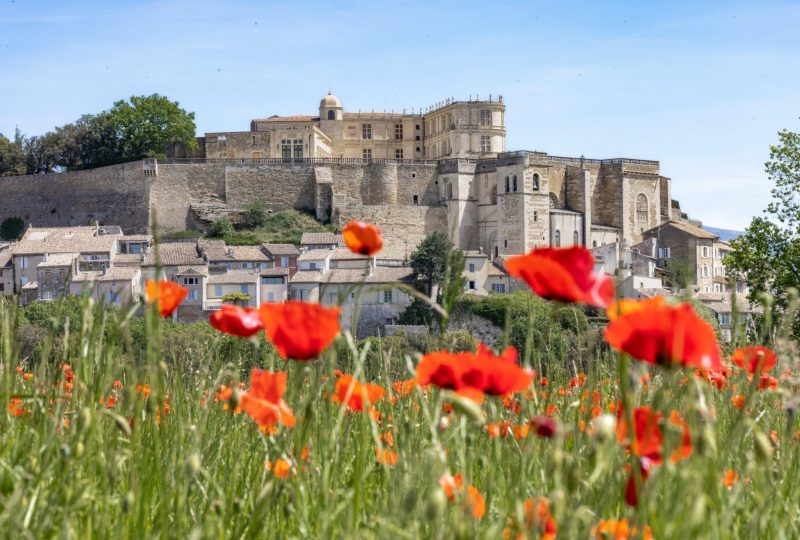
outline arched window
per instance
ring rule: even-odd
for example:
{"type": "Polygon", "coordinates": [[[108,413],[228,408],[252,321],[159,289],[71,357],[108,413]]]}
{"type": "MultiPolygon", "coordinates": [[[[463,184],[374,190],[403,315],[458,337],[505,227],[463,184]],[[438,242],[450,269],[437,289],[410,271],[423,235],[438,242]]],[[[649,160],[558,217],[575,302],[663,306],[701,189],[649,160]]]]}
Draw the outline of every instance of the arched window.
{"type": "Polygon", "coordinates": [[[453,197],[453,190],[452,185],[453,184],[449,183],[447,185],[447,197],[450,199],[454,198],[453,197]]]}
{"type": "Polygon", "coordinates": [[[517,177],[515,174],[513,177],[513,191],[516,192],[518,191],[518,186],[517,177]]]}
{"type": "Polygon", "coordinates": [[[553,246],[556,247],[560,247],[561,245],[561,235],[559,230],[554,231],[553,242],[553,246]]]}
{"type": "Polygon", "coordinates": [[[574,231],[573,236],[573,245],[577,246],[578,244],[579,246],[579,235],[578,231],[574,231]]]}
{"type": "Polygon", "coordinates": [[[494,253],[496,259],[499,255],[499,249],[497,245],[495,245],[494,253]]]}
{"type": "Polygon", "coordinates": [[[643,194],[638,194],[636,201],[636,214],[638,222],[649,222],[649,217],[648,204],[647,197],[643,194]]]}
{"type": "Polygon", "coordinates": [[[490,203],[494,205],[495,204],[497,204],[497,186],[493,185],[490,192],[490,203]]]}
{"type": "Polygon", "coordinates": [[[333,110],[329,110],[327,114],[327,119],[330,120],[335,120],[335,111],[333,110]]]}
{"type": "Polygon", "coordinates": [[[533,175],[532,180],[532,189],[535,190],[539,190],[540,180],[539,174],[538,173],[533,175]]]}
{"type": "Polygon", "coordinates": [[[593,247],[596,248],[597,246],[597,241],[595,241],[597,240],[593,241],[593,247]]]}
{"type": "Polygon", "coordinates": [[[556,195],[552,193],[551,192],[549,198],[550,196],[549,204],[551,209],[554,209],[559,207],[558,199],[556,195]]]}
{"type": "Polygon", "coordinates": [[[510,180],[508,176],[506,176],[505,179],[505,192],[507,192],[507,194],[510,190],[510,180]]]}

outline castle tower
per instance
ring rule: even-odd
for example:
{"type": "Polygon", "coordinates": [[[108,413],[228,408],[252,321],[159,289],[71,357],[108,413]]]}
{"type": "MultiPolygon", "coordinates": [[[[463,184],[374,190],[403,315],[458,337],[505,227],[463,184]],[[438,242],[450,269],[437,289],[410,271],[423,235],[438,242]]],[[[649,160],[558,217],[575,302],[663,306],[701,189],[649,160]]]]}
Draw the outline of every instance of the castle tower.
{"type": "Polygon", "coordinates": [[[343,106],[341,101],[337,96],[333,95],[330,92],[321,99],[319,107],[320,128],[331,140],[333,144],[333,148],[332,157],[344,157],[344,135],[343,106]]]}

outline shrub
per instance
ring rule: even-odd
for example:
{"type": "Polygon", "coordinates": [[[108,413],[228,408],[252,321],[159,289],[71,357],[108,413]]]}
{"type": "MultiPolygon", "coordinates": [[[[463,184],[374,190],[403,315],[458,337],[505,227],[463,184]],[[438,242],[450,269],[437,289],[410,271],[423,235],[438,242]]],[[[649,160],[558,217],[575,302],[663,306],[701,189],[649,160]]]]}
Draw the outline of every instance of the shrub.
{"type": "Polygon", "coordinates": [[[232,222],[228,217],[223,217],[212,223],[208,231],[209,235],[216,238],[225,238],[234,234],[234,227],[232,222]]]}
{"type": "Polygon", "coordinates": [[[266,208],[263,202],[258,201],[247,204],[241,215],[241,228],[248,229],[253,229],[264,226],[267,221],[267,217],[266,208]]]}

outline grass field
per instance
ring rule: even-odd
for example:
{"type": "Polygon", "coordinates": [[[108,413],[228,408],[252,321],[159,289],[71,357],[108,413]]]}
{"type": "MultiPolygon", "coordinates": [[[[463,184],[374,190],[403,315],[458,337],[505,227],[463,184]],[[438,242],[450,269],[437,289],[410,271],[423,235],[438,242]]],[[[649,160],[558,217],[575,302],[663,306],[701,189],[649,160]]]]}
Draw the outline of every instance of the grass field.
{"type": "Polygon", "coordinates": [[[107,310],[84,301],[78,324],[67,324],[57,312],[33,354],[21,355],[18,322],[21,311],[9,301],[0,301],[1,400],[7,405],[0,417],[0,535],[10,538],[637,538],[797,538],[800,534],[796,354],[775,329],[761,339],[778,350],[778,365],[769,370],[774,382],[729,366],[720,380],[688,368],[666,368],[639,362],[605,347],[583,366],[531,339],[522,354],[537,371],[526,391],[486,398],[482,405],[452,392],[413,384],[418,358],[398,356],[374,340],[355,343],[347,333],[317,359],[305,362],[280,359],[262,333],[252,341],[216,333],[196,337],[194,346],[166,356],[162,343],[165,325],[154,309],[147,309],[143,326],[130,311],[107,310]],[[294,426],[279,425],[265,431],[245,412],[238,411],[253,367],[288,373],[284,399],[296,419],[294,426]],[[352,411],[355,386],[345,386],[351,395],[337,394],[338,370],[345,368],[360,382],[380,385],[386,393],[352,411]],[[656,424],[645,426],[642,441],[634,409],[645,406],[663,415],[656,424]],[[637,443],[619,426],[634,421],[637,443]],[[369,382],[363,379],[368,352],[371,359],[369,382]],[[654,465],[653,443],[664,462],[654,465]],[[628,504],[632,485],[639,504],[628,504]],[[608,520],[629,520],[616,527],[608,520]]]}

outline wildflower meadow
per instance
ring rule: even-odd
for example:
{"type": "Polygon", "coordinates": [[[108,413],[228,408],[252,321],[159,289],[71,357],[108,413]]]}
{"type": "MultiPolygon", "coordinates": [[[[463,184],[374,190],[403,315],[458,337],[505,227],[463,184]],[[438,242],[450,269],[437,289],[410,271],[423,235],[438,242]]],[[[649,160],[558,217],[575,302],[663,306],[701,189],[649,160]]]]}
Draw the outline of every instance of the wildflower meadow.
{"type": "MultiPolygon", "coordinates": [[[[184,349],[165,353],[167,319],[185,297],[187,291],[173,282],[148,282],[144,302],[119,311],[84,300],[72,315],[54,313],[32,352],[21,343],[22,307],[0,300],[0,396],[5,408],[0,417],[0,536],[11,538],[424,538],[585,539],[800,538],[798,387],[797,349],[780,323],[766,315],[758,327],[736,326],[731,343],[720,343],[712,327],[687,303],[661,298],[617,301],[612,278],[595,273],[591,253],[579,247],[539,249],[507,261],[509,273],[526,283],[533,295],[550,302],[592,307],[603,339],[587,362],[550,347],[531,332],[520,350],[508,344],[508,332],[496,343],[480,343],[471,351],[447,347],[447,306],[432,306],[441,322],[436,349],[419,355],[400,354],[379,340],[359,340],[340,328],[340,307],[292,301],[253,309],[230,305],[210,315],[209,334],[190,336],[184,349]]],[[[370,256],[382,248],[379,229],[353,222],[343,231],[348,247],[370,256]]]]}

